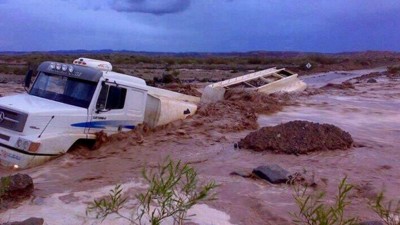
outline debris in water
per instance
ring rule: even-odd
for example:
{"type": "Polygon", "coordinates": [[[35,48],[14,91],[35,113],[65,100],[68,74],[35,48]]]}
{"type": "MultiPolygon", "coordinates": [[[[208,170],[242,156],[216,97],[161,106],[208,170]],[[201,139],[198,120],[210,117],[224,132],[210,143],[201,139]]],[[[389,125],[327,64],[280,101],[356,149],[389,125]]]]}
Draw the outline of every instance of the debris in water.
{"type": "Polygon", "coordinates": [[[340,84],[329,83],[326,85],[321,88],[323,89],[339,89],[343,90],[348,89],[355,89],[355,86],[350,82],[346,81],[340,84]]]}

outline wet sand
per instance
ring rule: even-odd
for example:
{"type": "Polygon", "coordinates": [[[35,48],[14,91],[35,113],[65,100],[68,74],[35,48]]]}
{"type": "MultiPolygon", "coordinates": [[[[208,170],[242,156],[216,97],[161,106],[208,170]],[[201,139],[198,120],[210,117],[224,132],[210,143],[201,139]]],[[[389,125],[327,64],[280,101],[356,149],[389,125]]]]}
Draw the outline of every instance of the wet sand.
{"type": "MultiPolygon", "coordinates": [[[[234,133],[228,133],[221,130],[208,130],[201,124],[191,128],[181,124],[175,124],[165,129],[144,136],[144,144],[137,144],[135,134],[124,134],[95,151],[80,148],[38,167],[20,171],[33,177],[35,185],[34,196],[19,207],[0,213],[1,222],[6,221],[23,220],[30,216],[43,217],[48,224],[95,224],[95,219],[85,217],[85,205],[92,199],[106,194],[112,184],[121,183],[125,184],[129,194],[139,193],[144,187],[140,174],[143,165],[154,166],[168,155],[177,160],[183,160],[196,168],[202,181],[214,180],[221,185],[218,189],[218,200],[208,203],[208,207],[194,209],[200,215],[192,221],[199,224],[291,224],[290,212],[295,212],[297,208],[292,197],[292,188],[286,185],[273,185],[261,180],[257,180],[228,175],[235,170],[249,172],[257,166],[268,164],[278,164],[292,173],[306,171],[310,176],[314,173],[318,190],[325,190],[330,197],[336,192],[338,182],[345,176],[357,188],[349,198],[353,203],[349,208],[349,214],[358,216],[362,219],[377,219],[376,215],[367,207],[368,198],[384,189],[389,198],[397,198],[400,184],[400,169],[397,165],[400,155],[397,147],[400,143],[400,116],[397,111],[400,107],[400,78],[377,77],[377,83],[368,83],[364,80],[354,83],[355,89],[333,89],[319,90],[317,94],[301,94],[295,97],[292,106],[286,106],[280,111],[267,116],[258,115],[259,126],[272,126],[280,123],[299,119],[336,125],[352,135],[357,147],[344,151],[317,152],[300,156],[268,153],[259,153],[234,148],[234,144],[247,135],[252,130],[245,130],[234,133]],[[183,127],[183,131],[176,130],[183,127]]],[[[336,79],[337,72],[306,79],[314,90],[336,79]]],[[[125,224],[119,220],[108,220],[103,224],[125,224]]],[[[14,171],[0,169],[0,175],[7,175],[14,171]]],[[[359,75],[371,72],[351,72],[348,76],[359,75]]],[[[1,83],[0,90],[4,87],[1,83]]]]}

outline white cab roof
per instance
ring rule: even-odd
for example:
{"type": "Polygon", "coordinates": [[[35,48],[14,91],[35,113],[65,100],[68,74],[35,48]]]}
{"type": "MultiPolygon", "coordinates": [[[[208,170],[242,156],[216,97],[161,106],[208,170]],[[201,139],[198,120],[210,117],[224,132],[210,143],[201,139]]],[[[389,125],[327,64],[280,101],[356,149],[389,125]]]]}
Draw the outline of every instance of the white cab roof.
{"type": "Polygon", "coordinates": [[[128,75],[110,71],[108,72],[103,72],[103,75],[105,79],[108,79],[117,81],[122,82],[126,84],[135,84],[137,85],[146,87],[146,83],[143,79],[128,75]]]}

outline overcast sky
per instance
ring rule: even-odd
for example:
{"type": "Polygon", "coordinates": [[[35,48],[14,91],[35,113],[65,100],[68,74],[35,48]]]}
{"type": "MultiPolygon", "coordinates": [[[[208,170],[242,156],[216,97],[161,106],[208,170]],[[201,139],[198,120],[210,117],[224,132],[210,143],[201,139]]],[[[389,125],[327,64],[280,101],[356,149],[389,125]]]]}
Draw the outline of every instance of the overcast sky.
{"type": "Polygon", "coordinates": [[[107,49],[120,50],[170,52],[218,52],[263,50],[270,51],[297,51],[330,52],[373,50],[389,50],[400,51],[400,0],[196,0],[0,0],[0,51],[33,51],[85,49],[92,50],[107,49]]]}

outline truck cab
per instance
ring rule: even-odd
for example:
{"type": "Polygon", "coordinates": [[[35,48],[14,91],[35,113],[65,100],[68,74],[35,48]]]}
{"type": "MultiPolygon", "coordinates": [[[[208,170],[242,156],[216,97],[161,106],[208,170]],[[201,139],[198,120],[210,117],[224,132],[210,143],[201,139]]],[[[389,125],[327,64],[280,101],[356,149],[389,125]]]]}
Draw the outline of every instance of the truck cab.
{"type": "Polygon", "coordinates": [[[32,86],[27,93],[19,94],[0,98],[0,162],[4,167],[25,168],[35,166],[66,152],[77,141],[83,139],[95,139],[97,132],[102,131],[108,134],[134,129],[137,125],[144,122],[148,92],[148,87],[143,79],[118,73],[112,71],[112,66],[108,62],[84,58],[80,58],[69,64],[48,61],[40,64],[38,68],[36,78],[32,86]]]}

